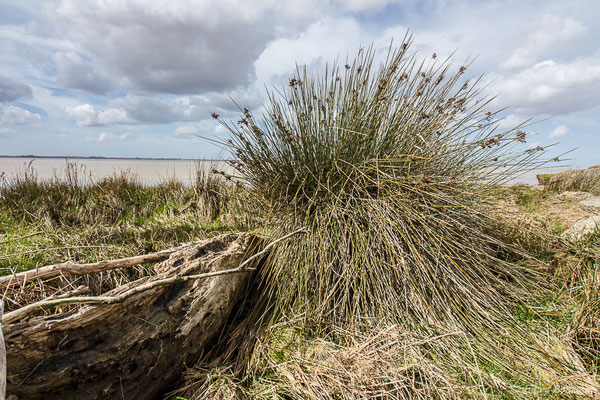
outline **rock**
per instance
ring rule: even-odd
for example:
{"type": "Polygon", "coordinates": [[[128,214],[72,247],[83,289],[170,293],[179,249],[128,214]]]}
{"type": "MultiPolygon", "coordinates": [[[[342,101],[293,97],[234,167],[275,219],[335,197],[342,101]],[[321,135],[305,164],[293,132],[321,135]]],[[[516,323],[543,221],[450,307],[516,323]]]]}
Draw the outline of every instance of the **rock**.
{"type": "Polygon", "coordinates": [[[588,192],[580,191],[566,191],[557,196],[560,200],[582,200],[587,199],[592,197],[592,194],[588,192]]]}
{"type": "Polygon", "coordinates": [[[587,236],[592,233],[597,229],[600,229],[600,216],[595,216],[584,219],[578,221],[561,235],[562,238],[573,241],[579,241],[583,239],[587,236]]]}
{"type": "MultiPolygon", "coordinates": [[[[60,314],[36,316],[24,321],[13,322],[3,326],[7,358],[7,394],[21,400],[30,399],[64,400],[69,399],[161,399],[181,377],[187,365],[193,365],[221,331],[230,314],[245,292],[249,277],[248,271],[154,287],[138,293],[119,303],[81,306],[69,309],[60,314]]],[[[197,243],[172,254],[170,258],[155,267],[156,275],[125,284],[104,295],[113,296],[152,281],[178,276],[187,276],[235,268],[252,254],[260,242],[254,235],[242,233],[224,235],[197,243]]]]}
{"type": "Polygon", "coordinates": [[[594,196],[580,202],[579,204],[584,210],[589,211],[596,212],[600,212],[600,196],[594,196]]]}

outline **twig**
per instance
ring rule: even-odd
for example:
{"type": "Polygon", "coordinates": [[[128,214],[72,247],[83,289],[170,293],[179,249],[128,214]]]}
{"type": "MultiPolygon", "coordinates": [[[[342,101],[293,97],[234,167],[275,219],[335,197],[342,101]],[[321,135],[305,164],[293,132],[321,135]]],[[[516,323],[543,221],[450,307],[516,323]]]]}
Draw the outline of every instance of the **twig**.
{"type": "Polygon", "coordinates": [[[31,233],[27,235],[18,238],[12,239],[10,239],[0,242],[0,245],[4,245],[5,244],[16,241],[20,241],[26,238],[42,234],[45,232],[43,231],[39,231],[37,232],[31,233]]]}
{"type": "Polygon", "coordinates": [[[26,306],[6,314],[2,318],[2,324],[9,324],[30,314],[39,309],[44,309],[56,306],[70,304],[112,304],[119,303],[134,295],[153,288],[193,280],[202,279],[224,275],[253,271],[253,268],[245,268],[248,264],[257,258],[263,255],[276,244],[293,236],[300,233],[308,233],[306,229],[302,228],[271,242],[260,251],[247,259],[236,268],[193,275],[181,276],[176,276],[149,282],[137,287],[133,288],[115,296],[97,296],[75,297],[47,300],[40,301],[26,306]]]}
{"type": "Polygon", "coordinates": [[[82,275],[138,265],[148,262],[157,262],[165,260],[173,253],[191,245],[185,244],[180,246],[158,252],[112,260],[106,260],[94,263],[84,264],[80,264],[69,262],[60,263],[46,266],[26,271],[16,274],[0,277],[0,288],[5,287],[11,287],[31,279],[42,279],[44,280],[60,276],[64,273],[74,275],[82,275]]]}

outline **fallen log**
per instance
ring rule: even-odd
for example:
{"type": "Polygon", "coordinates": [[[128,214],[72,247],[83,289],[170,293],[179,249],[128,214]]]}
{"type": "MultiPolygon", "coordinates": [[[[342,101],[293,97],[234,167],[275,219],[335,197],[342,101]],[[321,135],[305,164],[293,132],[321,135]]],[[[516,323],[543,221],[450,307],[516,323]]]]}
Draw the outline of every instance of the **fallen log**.
{"type": "Polygon", "coordinates": [[[170,254],[169,258],[155,267],[157,275],[140,279],[105,293],[103,297],[115,298],[130,292],[121,301],[97,305],[89,305],[57,315],[32,317],[26,320],[3,324],[7,356],[7,394],[20,399],[118,399],[160,399],[180,377],[186,366],[195,363],[205,348],[220,330],[243,293],[248,280],[247,263],[242,263],[256,250],[260,240],[249,234],[228,234],[196,244],[170,254]],[[206,279],[183,279],[179,277],[201,276],[206,279]],[[169,284],[155,284],[170,279],[169,284]],[[218,273],[232,270],[236,273],[218,273]]]}
{"type": "Polygon", "coordinates": [[[72,275],[83,275],[139,265],[144,263],[155,262],[159,262],[168,259],[171,254],[187,247],[190,244],[186,244],[157,252],[112,260],[105,260],[95,263],[81,264],[68,261],[63,263],[53,264],[15,274],[0,277],[0,289],[16,286],[31,281],[39,279],[44,280],[54,278],[63,275],[67,276],[72,275]]]}
{"type": "MultiPolygon", "coordinates": [[[[5,400],[6,384],[6,357],[5,344],[2,329],[2,325],[0,322],[0,400],[5,400]]],[[[4,309],[4,302],[0,299],[0,317],[2,317],[4,309]]]]}

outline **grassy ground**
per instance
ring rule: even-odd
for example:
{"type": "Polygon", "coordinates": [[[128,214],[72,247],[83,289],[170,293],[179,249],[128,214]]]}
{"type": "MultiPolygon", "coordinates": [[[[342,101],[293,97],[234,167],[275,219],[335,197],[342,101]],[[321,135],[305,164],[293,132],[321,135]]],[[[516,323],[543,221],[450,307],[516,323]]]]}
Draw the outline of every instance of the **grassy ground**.
{"type": "MultiPolygon", "coordinates": [[[[301,323],[291,321],[273,326],[247,359],[250,366],[240,375],[235,365],[207,359],[190,371],[189,384],[181,396],[186,399],[212,398],[217,399],[459,399],[567,399],[596,398],[600,378],[600,232],[576,243],[564,242],[559,236],[574,220],[588,215],[572,199],[560,200],[557,193],[530,186],[498,187],[495,205],[509,221],[513,230],[504,233],[507,240],[526,249],[546,266],[544,281],[553,289],[529,303],[523,303],[512,310],[523,330],[540,333],[540,346],[554,349],[557,363],[569,362],[576,366],[574,370],[561,370],[546,359],[533,357],[524,348],[520,359],[498,358],[497,354],[490,355],[487,343],[475,341],[459,329],[452,331],[430,330],[428,335],[398,325],[383,323],[358,331],[350,329],[346,331],[335,325],[309,330],[301,323]],[[470,353],[473,357],[465,359],[464,353],[470,353]]],[[[505,341],[506,351],[511,342],[505,341]]]]}
{"type": "MultiPolygon", "coordinates": [[[[222,233],[243,230],[248,226],[247,213],[242,211],[244,204],[242,191],[211,174],[200,172],[193,186],[171,181],[151,186],[144,185],[133,176],[126,174],[115,175],[95,182],[82,182],[76,165],[67,165],[66,173],[48,182],[39,181],[31,168],[15,181],[0,182],[0,274],[5,275],[65,261],[85,263],[149,253],[222,233]]],[[[150,272],[146,265],[124,272],[105,273],[97,277],[105,289],[150,272]]],[[[31,293],[24,295],[16,294],[8,296],[7,311],[48,293],[31,293]]],[[[36,285],[26,288],[34,291],[55,290],[64,286],[72,287],[78,283],[61,280],[41,288],[36,285]]]]}
{"type": "MultiPolygon", "coordinates": [[[[316,327],[312,330],[291,320],[270,327],[247,361],[249,366],[241,375],[236,366],[214,358],[201,360],[196,368],[190,369],[187,386],[180,394],[185,399],[213,398],[218,399],[336,399],[417,398],[570,399],[594,397],[585,390],[600,382],[600,233],[578,243],[567,243],[556,236],[576,220],[590,215],[572,199],[560,200],[556,193],[526,186],[497,189],[495,205],[510,222],[511,229],[503,233],[508,240],[525,248],[548,267],[544,278],[553,289],[550,294],[514,308],[513,313],[524,329],[546,332],[545,347],[554,346],[556,358],[568,359],[579,368],[557,376],[557,369],[545,360],[524,357],[516,360],[489,357],[486,343],[475,341],[459,329],[452,331],[434,330],[416,332],[396,324],[383,323],[360,330],[344,330],[338,325],[316,327]],[[465,360],[464,353],[473,355],[465,360]],[[506,373],[512,369],[520,373],[506,373]]],[[[0,199],[0,267],[5,274],[67,260],[89,262],[150,252],[221,233],[258,227],[259,221],[251,220],[250,202],[244,189],[201,174],[193,187],[169,181],[149,188],[127,175],[118,175],[90,185],[80,185],[66,178],[40,183],[32,170],[15,182],[4,182],[0,199]]],[[[149,272],[142,266],[131,271],[104,276],[102,283],[110,286],[149,272]]],[[[23,296],[9,294],[7,308],[12,309],[26,301],[23,296]]]]}

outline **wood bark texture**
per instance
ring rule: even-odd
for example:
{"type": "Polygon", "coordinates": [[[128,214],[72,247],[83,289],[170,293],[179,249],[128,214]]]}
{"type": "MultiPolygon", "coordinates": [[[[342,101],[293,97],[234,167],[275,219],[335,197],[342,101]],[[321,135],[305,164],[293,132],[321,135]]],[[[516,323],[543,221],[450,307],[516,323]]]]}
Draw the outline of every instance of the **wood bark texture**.
{"type": "MultiPolygon", "coordinates": [[[[2,330],[2,323],[0,323],[0,400],[5,400],[6,384],[6,355],[4,338],[2,330]]],[[[4,302],[0,299],[0,321],[2,316],[4,308],[4,302]]]]}
{"type": "MultiPolygon", "coordinates": [[[[186,367],[194,364],[210,342],[220,331],[247,286],[249,272],[236,273],[154,287],[131,296],[121,303],[84,306],[76,310],[50,316],[40,316],[5,325],[4,329],[7,357],[7,394],[20,399],[161,399],[180,378],[186,367]]],[[[108,292],[105,296],[116,296],[133,288],[152,281],[182,275],[191,275],[236,268],[260,246],[259,239],[252,235],[243,233],[223,235],[191,246],[170,255],[169,259],[155,266],[156,276],[143,278],[108,292]]]]}

